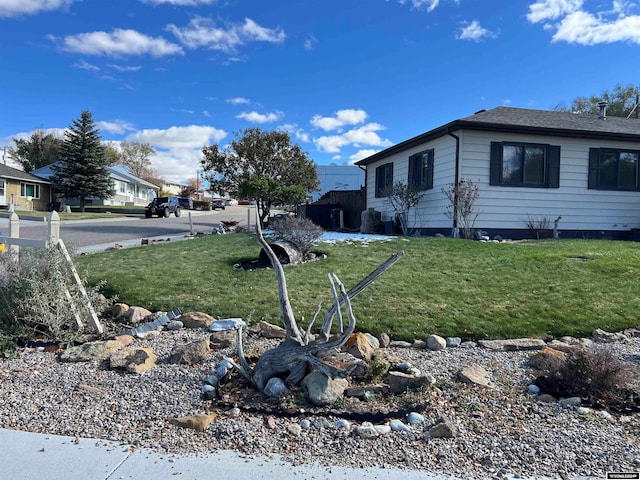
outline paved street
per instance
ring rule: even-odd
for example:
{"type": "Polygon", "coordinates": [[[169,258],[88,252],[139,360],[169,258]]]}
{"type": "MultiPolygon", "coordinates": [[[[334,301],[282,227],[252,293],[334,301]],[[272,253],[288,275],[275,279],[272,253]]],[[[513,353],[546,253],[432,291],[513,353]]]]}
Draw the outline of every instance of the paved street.
{"type": "MultiPolygon", "coordinates": [[[[189,211],[183,211],[181,217],[158,218],[130,217],[120,217],[102,220],[90,220],[62,221],[61,226],[61,237],[69,247],[76,248],[120,242],[144,238],[169,237],[186,235],[190,230],[189,211]]],[[[224,220],[238,220],[242,226],[247,224],[247,213],[250,207],[242,206],[235,206],[220,210],[206,212],[192,211],[193,229],[197,232],[211,232],[213,226],[224,220]]],[[[42,221],[20,220],[20,237],[24,238],[45,239],[47,231],[47,223],[42,221]]],[[[9,220],[5,218],[0,218],[0,231],[3,235],[8,236],[9,226],[9,220]]],[[[251,222],[255,221],[253,210],[251,210],[251,222]]]]}

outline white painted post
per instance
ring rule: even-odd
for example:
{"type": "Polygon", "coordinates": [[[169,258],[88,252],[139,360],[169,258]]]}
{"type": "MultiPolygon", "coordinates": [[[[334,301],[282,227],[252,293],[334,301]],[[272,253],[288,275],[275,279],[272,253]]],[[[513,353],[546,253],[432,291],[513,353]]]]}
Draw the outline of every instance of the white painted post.
{"type": "MultiPolygon", "coordinates": [[[[14,238],[19,238],[19,234],[20,230],[19,225],[19,219],[18,215],[13,211],[10,216],[9,237],[14,238]]],[[[10,245],[10,253],[17,256],[19,253],[19,245],[10,245]]]]}
{"type": "Polygon", "coordinates": [[[48,230],[47,241],[51,245],[57,245],[58,241],[60,237],[60,218],[58,213],[55,210],[50,213],[49,220],[48,230]]]}
{"type": "Polygon", "coordinates": [[[247,208],[247,230],[250,231],[250,223],[251,209],[249,208],[247,208]]]}
{"type": "Polygon", "coordinates": [[[190,231],[191,235],[194,235],[195,233],[193,225],[192,214],[190,210],[188,213],[190,227],[190,231]]]}

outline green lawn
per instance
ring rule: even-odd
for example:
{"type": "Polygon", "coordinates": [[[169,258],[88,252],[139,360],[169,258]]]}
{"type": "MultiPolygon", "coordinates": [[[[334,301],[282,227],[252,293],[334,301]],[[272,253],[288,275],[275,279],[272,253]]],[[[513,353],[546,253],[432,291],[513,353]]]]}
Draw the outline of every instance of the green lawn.
{"type": "MultiPolygon", "coordinates": [[[[448,239],[399,237],[387,242],[372,242],[367,246],[341,244],[331,245],[323,244],[317,249],[328,253],[328,259],[285,269],[291,301],[299,323],[305,326],[320,300],[328,306],[332,299],[326,274],[336,272],[348,290],[393,253],[404,250],[404,257],[353,301],[358,330],[374,333],[388,332],[394,339],[426,338],[430,333],[467,338],[509,338],[529,336],[589,335],[596,327],[611,331],[639,325],[640,299],[637,293],[640,268],[640,243],[596,240],[568,240],[497,244],[448,239]]],[[[241,317],[250,322],[262,320],[279,323],[277,287],[273,270],[245,271],[232,268],[238,261],[257,258],[259,247],[254,237],[246,234],[229,234],[160,245],[114,251],[79,257],[76,264],[87,273],[90,283],[107,280],[107,294],[117,294],[121,301],[159,311],[179,307],[184,311],[199,310],[217,317],[241,317]]]]}

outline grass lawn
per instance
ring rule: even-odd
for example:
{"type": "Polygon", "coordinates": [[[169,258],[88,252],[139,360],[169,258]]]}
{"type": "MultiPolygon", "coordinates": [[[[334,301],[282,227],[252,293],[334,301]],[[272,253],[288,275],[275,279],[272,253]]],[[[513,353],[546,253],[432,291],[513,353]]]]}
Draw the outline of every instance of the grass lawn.
{"type": "MultiPolygon", "coordinates": [[[[640,243],[597,240],[564,240],[497,244],[448,239],[399,237],[385,242],[321,245],[317,249],[328,253],[328,259],[285,269],[291,302],[299,324],[305,327],[320,300],[326,307],[332,302],[327,273],[336,272],[348,290],[392,254],[404,250],[404,257],[353,301],[358,330],[376,334],[385,332],[395,339],[426,338],[430,333],[474,339],[534,336],[589,335],[596,327],[611,331],[639,325],[640,299],[638,288],[640,269],[640,243]]],[[[241,317],[252,323],[261,319],[280,324],[275,276],[272,270],[248,271],[233,269],[235,262],[257,258],[260,247],[254,237],[246,234],[231,234],[81,256],[77,260],[78,269],[85,271],[90,283],[107,280],[106,294],[117,294],[121,301],[158,311],[179,307],[184,311],[199,310],[220,318],[241,317]]]]}

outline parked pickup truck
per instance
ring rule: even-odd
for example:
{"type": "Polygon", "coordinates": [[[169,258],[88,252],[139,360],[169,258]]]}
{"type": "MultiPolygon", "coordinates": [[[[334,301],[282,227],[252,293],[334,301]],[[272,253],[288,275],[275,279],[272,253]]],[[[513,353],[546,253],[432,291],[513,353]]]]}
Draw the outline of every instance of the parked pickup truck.
{"type": "Polygon", "coordinates": [[[181,209],[178,197],[157,197],[145,207],[145,217],[150,218],[153,216],[163,217],[168,218],[172,212],[176,217],[180,217],[181,213],[181,209]]]}

